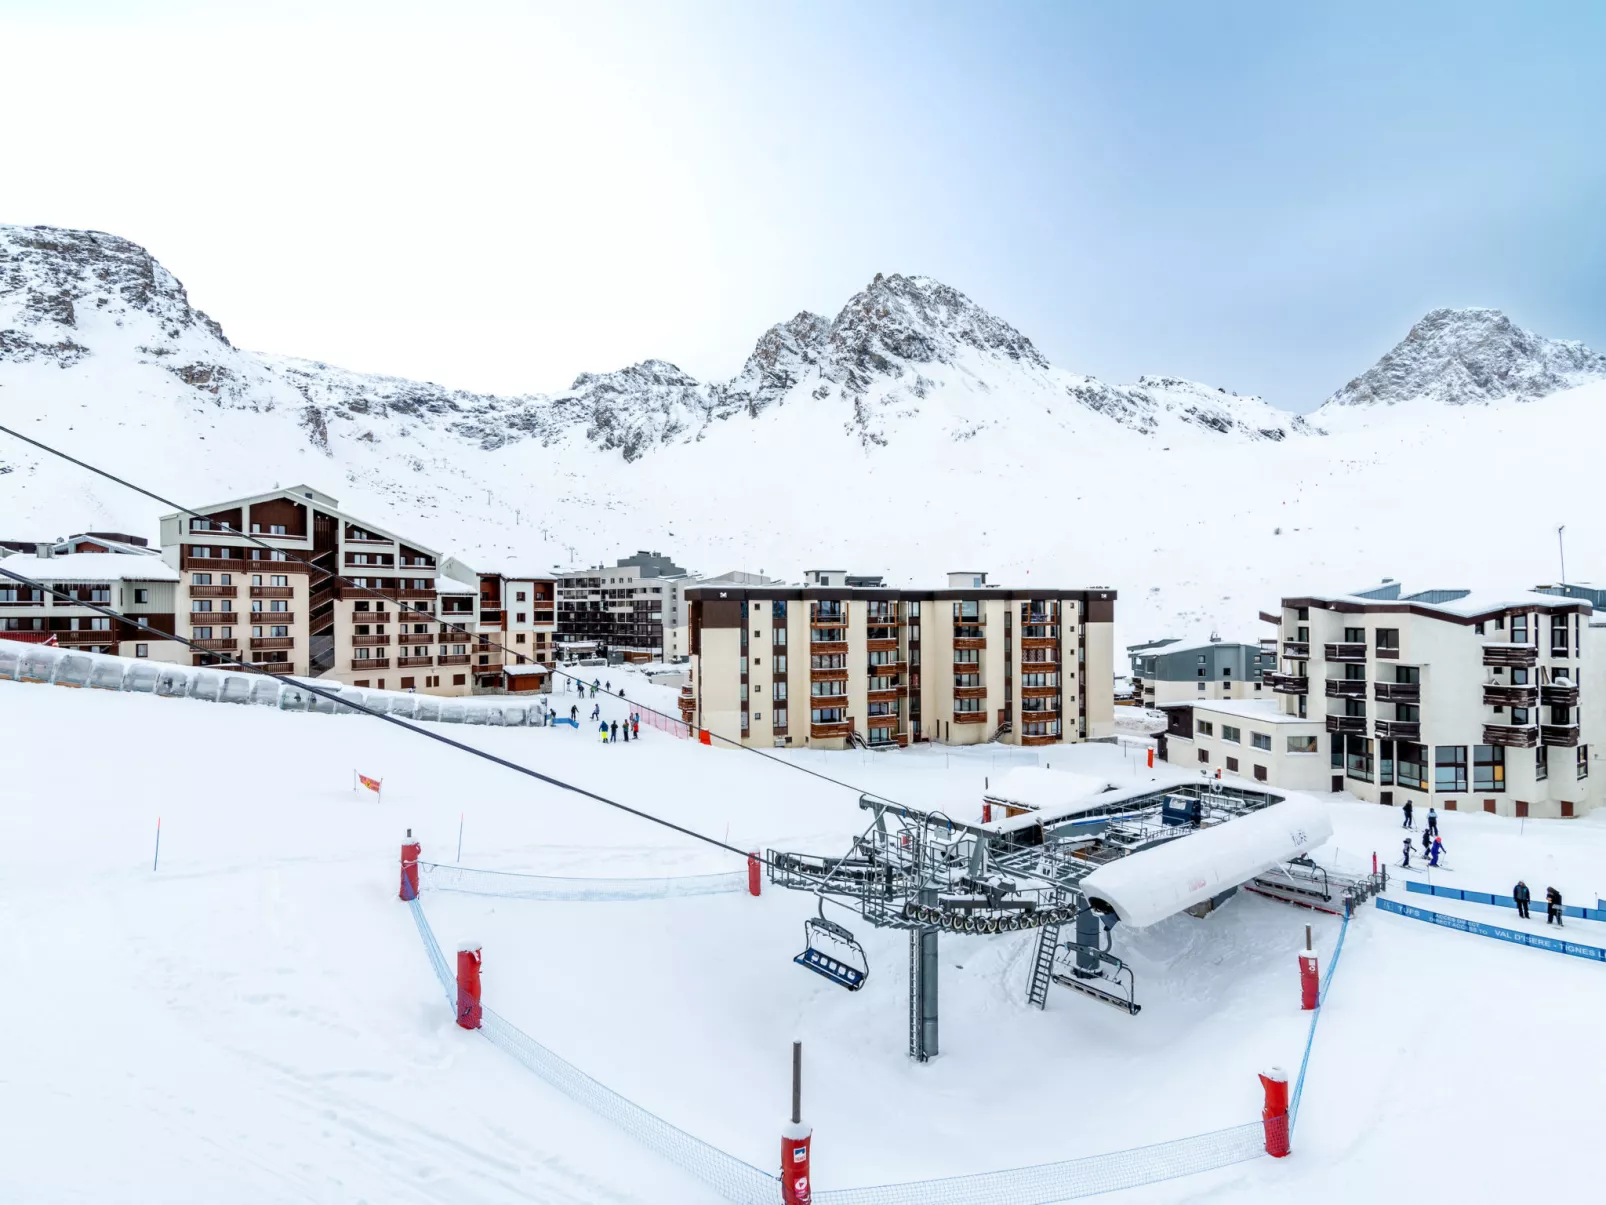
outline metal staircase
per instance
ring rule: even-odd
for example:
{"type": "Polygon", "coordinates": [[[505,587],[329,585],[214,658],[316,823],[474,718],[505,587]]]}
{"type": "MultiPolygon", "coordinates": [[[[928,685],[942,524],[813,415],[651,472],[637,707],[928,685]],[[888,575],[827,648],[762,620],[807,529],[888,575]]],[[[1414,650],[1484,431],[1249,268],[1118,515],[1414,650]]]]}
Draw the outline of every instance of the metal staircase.
{"type": "Polygon", "coordinates": [[[1045,1009],[1050,987],[1054,980],[1053,968],[1058,947],[1059,925],[1046,925],[1039,930],[1028,999],[1029,1004],[1039,1009],[1045,1009]]]}

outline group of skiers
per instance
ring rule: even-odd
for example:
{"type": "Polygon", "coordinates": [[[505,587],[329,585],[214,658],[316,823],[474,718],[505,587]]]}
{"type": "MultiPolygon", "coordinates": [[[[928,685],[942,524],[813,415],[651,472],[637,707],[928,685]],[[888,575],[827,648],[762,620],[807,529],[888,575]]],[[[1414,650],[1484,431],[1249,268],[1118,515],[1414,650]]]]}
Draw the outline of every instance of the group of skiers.
{"type": "MultiPolygon", "coordinates": [[[[621,738],[621,724],[617,721],[601,721],[599,726],[600,738],[603,743],[618,742],[621,738]]],[[[626,718],[622,728],[623,740],[627,743],[633,738],[639,740],[640,713],[633,713],[626,718]]],[[[592,718],[597,719],[597,715],[594,711],[592,718]]]]}
{"type": "MultiPolygon", "coordinates": [[[[1546,889],[1547,924],[1553,924],[1563,928],[1563,902],[1561,892],[1553,886],[1546,889]]],[[[1530,919],[1529,906],[1532,893],[1524,881],[1519,880],[1511,893],[1521,919],[1530,919]]]]}
{"type": "MultiPolygon", "coordinates": [[[[1445,847],[1439,834],[1436,810],[1430,807],[1422,835],[1422,852],[1430,867],[1438,867],[1445,847]]],[[[1403,820],[1402,827],[1414,830],[1413,814],[1414,810],[1412,802],[1408,799],[1403,806],[1403,820]]],[[[1411,865],[1411,856],[1413,843],[1411,838],[1405,838],[1403,844],[1403,854],[1401,866],[1408,869],[1411,865]]]]}

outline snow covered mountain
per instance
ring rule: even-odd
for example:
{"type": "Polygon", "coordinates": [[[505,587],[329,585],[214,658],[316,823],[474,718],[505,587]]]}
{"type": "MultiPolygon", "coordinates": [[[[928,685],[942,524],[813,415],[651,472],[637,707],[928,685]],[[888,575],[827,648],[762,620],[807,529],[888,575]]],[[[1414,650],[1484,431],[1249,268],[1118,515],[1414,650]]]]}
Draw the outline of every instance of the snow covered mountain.
{"type": "Polygon", "coordinates": [[[1597,354],[1579,342],[1550,340],[1515,325],[1503,312],[1494,309],[1466,308],[1433,310],[1411,328],[1409,334],[1370,369],[1333,394],[1316,413],[1317,422],[1333,418],[1342,408],[1391,406],[1420,400],[1460,406],[1509,398],[1527,402],[1606,377],[1606,355],[1597,354]]]}
{"type": "MultiPolygon", "coordinates": [[[[1554,525],[1566,521],[1568,548],[1606,547],[1587,473],[1555,473],[1538,512],[1496,491],[1424,487],[1423,466],[1482,465],[1494,450],[1518,464],[1554,460],[1557,429],[1579,448],[1602,436],[1606,380],[1541,397],[1558,382],[1588,379],[1600,357],[1518,332],[1502,342],[1471,338],[1473,320],[1454,321],[1466,364],[1504,357],[1509,394],[1542,400],[1460,407],[1449,424],[1444,406],[1329,405],[1311,422],[1256,399],[1161,375],[1118,386],[1052,366],[1028,337],[952,288],[925,277],[880,275],[830,317],[804,312],[769,328],[731,379],[702,382],[661,359],[581,376],[562,393],[492,396],[234,348],[216,321],[192,307],[181,284],[137,244],[107,234],[0,226],[0,421],[194,506],[301,481],[331,493],[350,511],[466,558],[541,566],[606,561],[639,548],[660,548],[708,572],[740,567],[795,578],[810,564],[844,565],[908,584],[929,583],[960,562],[988,569],[993,581],[1116,586],[1123,636],[1252,627],[1256,613],[1291,588],[1345,589],[1401,569],[1388,550],[1410,548],[1411,575],[1474,588],[1526,587],[1554,573],[1554,525]],[[1434,539],[1403,538],[1402,517],[1434,539]],[[1502,558],[1485,555],[1489,539],[1504,539],[1502,558]]],[[[89,528],[155,534],[155,517],[168,508],[0,435],[0,539],[40,539],[89,528]]],[[[1367,377],[1416,398],[1448,358],[1423,355],[1409,373],[1399,348],[1367,377]]]]}

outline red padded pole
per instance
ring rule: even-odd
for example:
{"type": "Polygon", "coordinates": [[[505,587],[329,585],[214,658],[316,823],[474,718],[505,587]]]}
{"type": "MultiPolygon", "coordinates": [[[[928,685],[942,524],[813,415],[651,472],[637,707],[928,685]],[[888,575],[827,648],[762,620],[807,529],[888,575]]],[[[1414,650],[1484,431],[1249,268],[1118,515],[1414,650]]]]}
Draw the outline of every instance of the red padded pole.
{"type": "Polygon", "coordinates": [[[1263,1124],[1266,1153],[1274,1157],[1286,1157],[1290,1151],[1290,1141],[1288,1123],[1288,1101],[1289,1087],[1286,1075],[1281,1068],[1274,1067],[1259,1076],[1264,1092],[1263,1124]]]}
{"type": "Polygon", "coordinates": [[[459,946],[457,965],[457,1024],[464,1029],[476,1029],[480,1027],[482,1016],[480,972],[482,959],[481,947],[476,944],[465,943],[459,946]]]}
{"type": "Polygon", "coordinates": [[[792,1087],[792,1109],[790,1121],[783,1129],[781,1145],[781,1180],[783,1205],[810,1205],[812,1198],[810,1171],[812,1129],[801,1118],[801,1041],[793,1044],[792,1087]]]}
{"type": "Polygon", "coordinates": [[[406,840],[401,847],[401,867],[400,898],[406,902],[417,898],[419,887],[419,876],[418,863],[421,852],[421,844],[413,838],[409,828],[406,832],[406,840]]]}
{"type": "Polygon", "coordinates": [[[750,895],[756,897],[761,894],[761,861],[757,852],[748,854],[748,890],[750,895]]]}

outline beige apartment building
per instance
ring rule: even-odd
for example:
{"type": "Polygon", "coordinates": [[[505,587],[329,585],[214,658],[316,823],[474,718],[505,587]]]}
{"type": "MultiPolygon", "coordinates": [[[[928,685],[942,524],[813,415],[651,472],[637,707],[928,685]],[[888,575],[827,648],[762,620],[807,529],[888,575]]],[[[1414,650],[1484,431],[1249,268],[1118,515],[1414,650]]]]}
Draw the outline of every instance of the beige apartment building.
{"type": "Polygon", "coordinates": [[[324,677],[346,684],[451,695],[469,693],[475,618],[473,584],[465,596],[448,589],[446,606],[437,587],[439,554],[433,549],[340,511],[334,498],[304,485],[208,506],[200,515],[171,514],[161,518],[162,556],[179,575],[174,603],[180,631],[202,647],[193,660],[205,664],[212,653],[227,654],[274,672],[324,677]],[[448,629],[442,619],[468,626],[468,636],[448,629]],[[383,592],[396,602],[376,598],[363,587],[383,592]]]}
{"type": "Polygon", "coordinates": [[[1113,733],[1113,590],[989,587],[983,573],[951,573],[947,590],[904,590],[852,584],[841,571],[811,571],[805,585],[717,585],[687,590],[691,679],[680,696],[683,719],[718,735],[757,747],[795,745],[839,750],[852,743],[884,748],[928,740],[971,745],[996,740],[1022,745],[1046,745],[1113,733]]]}
{"type": "Polygon", "coordinates": [[[1278,704],[1223,702],[1173,705],[1162,751],[1170,762],[1241,773],[1286,789],[1331,789],[1379,803],[1480,811],[1515,817],[1573,817],[1595,807],[1591,779],[1601,715],[1589,703],[1606,686],[1590,600],[1553,591],[1478,595],[1466,590],[1431,590],[1403,595],[1398,582],[1351,594],[1285,598],[1280,611],[1260,616],[1277,627],[1281,668],[1266,679],[1278,704]]]}
{"type": "MultiPolygon", "coordinates": [[[[86,604],[110,609],[164,632],[174,631],[178,574],[139,538],[122,534],[84,533],[59,541],[39,543],[26,552],[15,552],[0,561],[7,569],[72,596],[65,600],[41,588],[23,586],[10,578],[0,577],[0,638],[33,643],[53,643],[64,648],[173,662],[188,662],[188,650],[178,641],[161,639],[140,628],[105,615],[86,604]]],[[[14,548],[24,542],[7,540],[5,547],[14,548]]]]}
{"type": "Polygon", "coordinates": [[[442,562],[442,571],[455,583],[471,586],[477,623],[472,652],[473,685],[476,690],[522,692],[544,689],[551,678],[523,671],[533,666],[553,667],[557,659],[556,599],[558,578],[554,575],[531,574],[513,565],[501,571],[476,571],[455,558],[449,557],[442,562]]]}

